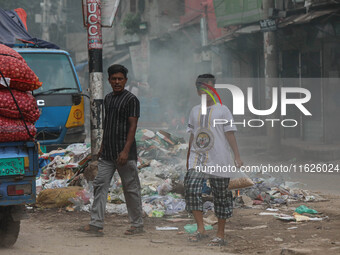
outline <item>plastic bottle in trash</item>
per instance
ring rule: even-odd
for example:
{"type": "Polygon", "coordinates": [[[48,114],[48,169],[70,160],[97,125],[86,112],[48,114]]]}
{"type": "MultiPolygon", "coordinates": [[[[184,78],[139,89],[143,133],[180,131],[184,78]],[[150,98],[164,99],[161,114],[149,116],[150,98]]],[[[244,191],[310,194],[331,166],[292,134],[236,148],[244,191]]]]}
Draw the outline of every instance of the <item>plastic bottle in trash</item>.
{"type": "Polygon", "coordinates": [[[152,213],[152,217],[163,217],[164,216],[164,212],[156,210],[153,210],[152,213]]]}

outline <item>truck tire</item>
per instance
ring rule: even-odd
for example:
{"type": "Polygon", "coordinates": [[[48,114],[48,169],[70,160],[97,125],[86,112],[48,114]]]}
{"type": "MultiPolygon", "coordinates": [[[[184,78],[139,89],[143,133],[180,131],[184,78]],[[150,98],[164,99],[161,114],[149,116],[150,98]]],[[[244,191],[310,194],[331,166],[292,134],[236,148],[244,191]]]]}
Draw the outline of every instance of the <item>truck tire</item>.
{"type": "Polygon", "coordinates": [[[7,215],[1,219],[0,222],[0,246],[8,248],[14,245],[18,237],[20,229],[20,221],[15,221],[13,220],[11,215],[7,215]]]}

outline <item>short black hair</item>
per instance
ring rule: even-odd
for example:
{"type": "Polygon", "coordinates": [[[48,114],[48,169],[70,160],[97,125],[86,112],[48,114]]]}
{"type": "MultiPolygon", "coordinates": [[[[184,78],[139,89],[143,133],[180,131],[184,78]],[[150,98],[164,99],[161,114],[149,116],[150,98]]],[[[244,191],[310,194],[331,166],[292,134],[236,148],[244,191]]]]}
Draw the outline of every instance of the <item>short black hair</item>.
{"type": "Polygon", "coordinates": [[[114,74],[118,73],[122,73],[126,79],[127,77],[128,69],[122,65],[116,64],[114,64],[110,66],[107,71],[108,71],[108,75],[109,77],[114,74]]]}
{"type": "Polygon", "coordinates": [[[200,87],[203,83],[207,83],[210,82],[214,85],[215,85],[216,79],[214,75],[208,73],[206,74],[202,74],[197,77],[196,82],[196,87],[200,87]]]}

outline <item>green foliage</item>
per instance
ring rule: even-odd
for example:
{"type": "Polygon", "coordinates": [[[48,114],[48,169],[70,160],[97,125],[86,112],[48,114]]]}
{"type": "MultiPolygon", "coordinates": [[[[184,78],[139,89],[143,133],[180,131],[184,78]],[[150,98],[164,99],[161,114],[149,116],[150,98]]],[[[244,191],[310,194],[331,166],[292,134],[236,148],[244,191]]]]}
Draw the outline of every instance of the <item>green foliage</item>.
{"type": "Polygon", "coordinates": [[[125,28],[124,34],[132,34],[139,33],[140,31],[139,26],[141,22],[141,18],[139,13],[136,14],[132,13],[128,13],[124,19],[123,20],[123,25],[125,28]]]}

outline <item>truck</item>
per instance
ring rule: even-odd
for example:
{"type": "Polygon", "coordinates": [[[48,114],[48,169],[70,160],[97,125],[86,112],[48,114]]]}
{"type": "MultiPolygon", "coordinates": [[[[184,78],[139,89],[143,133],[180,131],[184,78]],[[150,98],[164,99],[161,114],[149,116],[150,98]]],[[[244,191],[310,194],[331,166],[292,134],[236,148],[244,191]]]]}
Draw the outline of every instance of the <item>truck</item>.
{"type": "Polygon", "coordinates": [[[70,144],[75,143],[83,143],[85,139],[84,97],[77,73],[70,54],[66,51],[61,49],[55,44],[32,37],[28,34],[25,17],[23,9],[7,11],[0,8],[0,42],[12,48],[22,55],[26,62],[39,78],[44,85],[33,93],[37,100],[41,115],[36,125],[38,134],[37,139],[41,144],[52,147],[65,147],[70,144]]]}
{"type": "MultiPolygon", "coordinates": [[[[25,205],[36,203],[36,177],[39,171],[38,152],[38,140],[43,145],[57,145],[84,141],[85,136],[84,127],[84,101],[79,80],[69,53],[50,43],[31,37],[27,32],[26,23],[24,19],[25,15],[20,16],[16,11],[6,11],[0,8],[0,42],[12,48],[22,55],[28,65],[35,73],[43,83],[42,87],[33,92],[41,114],[39,119],[35,124],[38,133],[35,139],[31,141],[5,142],[0,142],[0,247],[11,247],[16,242],[20,229],[20,222],[25,216],[25,205]]],[[[2,82],[6,80],[3,76],[2,82]]]]}
{"type": "Polygon", "coordinates": [[[36,102],[28,92],[15,92],[11,87],[11,78],[9,78],[14,68],[18,63],[12,63],[10,59],[16,59],[13,49],[11,53],[7,51],[8,47],[2,46],[1,59],[3,62],[0,67],[1,99],[5,102],[1,102],[0,149],[0,247],[11,247],[17,240],[20,228],[20,221],[25,215],[25,205],[35,203],[36,195],[36,176],[39,170],[38,157],[38,150],[39,144],[35,141],[34,134],[35,134],[33,124],[28,121],[29,117],[33,117],[36,112],[30,111],[28,116],[28,110],[23,114],[23,101],[19,104],[19,99],[21,95],[26,101],[24,104],[29,104],[37,110],[35,106],[36,102]],[[9,92],[16,106],[16,109],[10,107],[12,100],[10,101],[3,96],[9,92]],[[13,114],[17,110],[20,114],[20,116],[13,114]],[[8,116],[9,112],[12,115],[8,116]]]}
{"type": "Polygon", "coordinates": [[[43,86],[33,92],[37,102],[41,114],[39,119],[35,125],[37,129],[37,139],[41,145],[45,145],[51,147],[62,147],[74,143],[83,143],[85,139],[84,98],[79,80],[73,63],[70,55],[66,50],[32,47],[32,44],[24,45],[20,44],[13,47],[25,60],[30,67],[43,83],[43,86]]]}
{"type": "Polygon", "coordinates": [[[17,240],[20,229],[20,223],[21,219],[25,218],[25,204],[34,204],[36,197],[36,176],[39,170],[38,159],[37,144],[27,141],[29,142],[16,142],[0,143],[0,247],[11,247],[17,240]]]}

